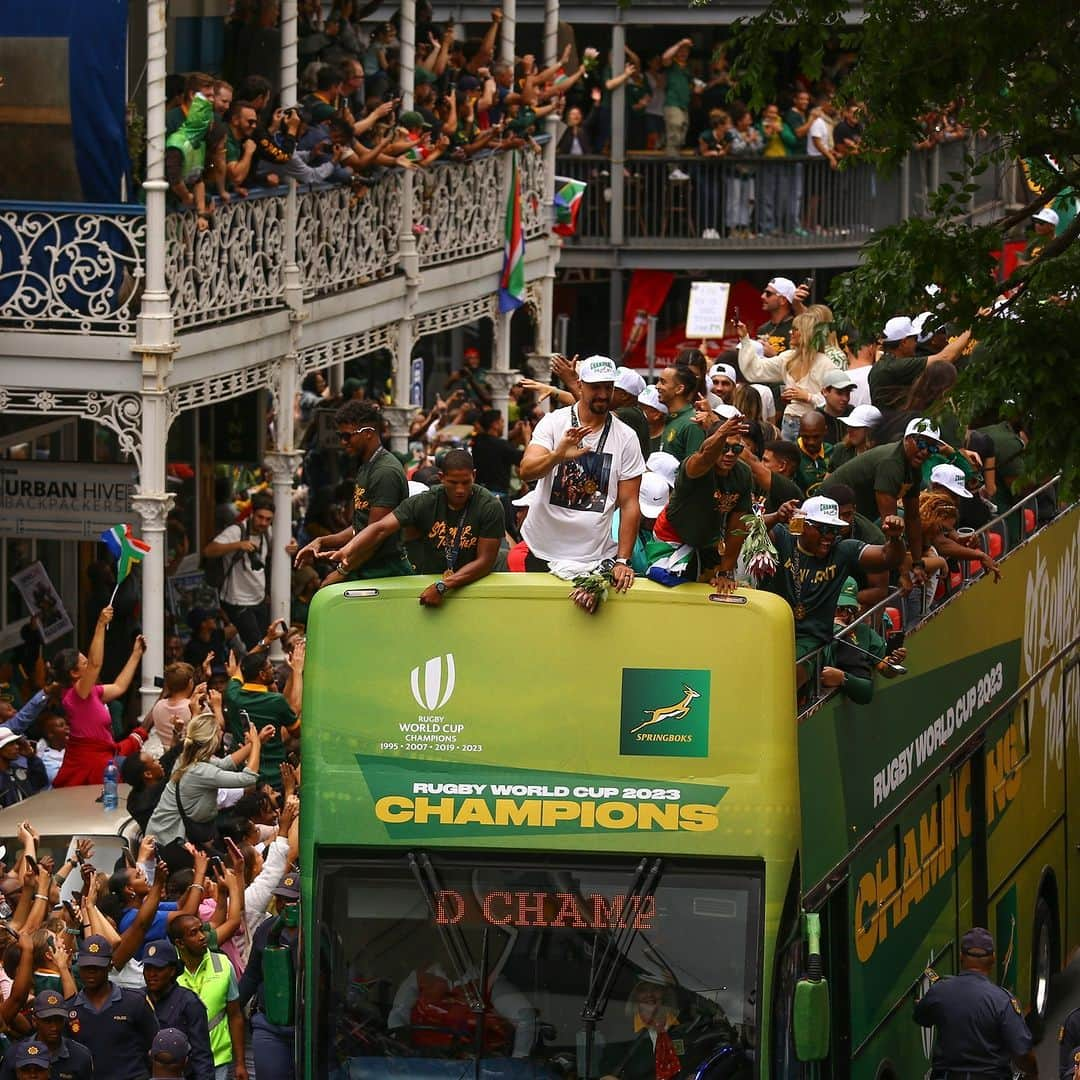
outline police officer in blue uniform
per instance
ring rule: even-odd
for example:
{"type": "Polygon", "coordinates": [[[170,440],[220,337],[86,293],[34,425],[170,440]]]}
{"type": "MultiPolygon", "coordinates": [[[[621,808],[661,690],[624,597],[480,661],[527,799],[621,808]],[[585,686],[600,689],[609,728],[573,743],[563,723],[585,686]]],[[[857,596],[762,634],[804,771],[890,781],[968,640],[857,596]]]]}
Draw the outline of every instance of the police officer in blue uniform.
{"type": "Polygon", "coordinates": [[[972,928],[961,937],[961,970],[956,976],[937,980],[915,1005],[914,1020],[923,1027],[937,1026],[931,1080],[1011,1080],[1015,1068],[1028,1077],[1038,1077],[1038,1066],[1032,1047],[1032,1039],[1017,1000],[989,978],[995,966],[993,937],[985,928],[972,928]]]}
{"type": "Polygon", "coordinates": [[[1059,1031],[1058,1035],[1059,1049],[1059,1080],[1074,1080],[1078,1066],[1080,1066],[1080,1007],[1069,1013],[1059,1031]]]}
{"type": "Polygon", "coordinates": [[[300,897],[300,875],[289,870],[272,894],[278,899],[279,916],[262,921],[253,936],[251,954],[239,987],[241,1004],[246,1004],[254,995],[256,1003],[252,1013],[252,1041],[256,1077],[270,1076],[275,1080],[296,1080],[293,1063],[294,1025],[273,1023],[267,1015],[266,992],[263,964],[264,953],[268,947],[286,947],[290,952],[294,972],[298,963],[298,932],[295,919],[285,918],[290,908],[295,916],[300,897]]]}
{"type": "Polygon", "coordinates": [[[159,1025],[145,995],[112,984],[108,977],[112,962],[112,946],[104,936],[94,935],[80,942],[77,964],[83,988],[68,1001],[70,1037],[87,1048],[93,1057],[95,1075],[115,1080],[148,1080],[150,1073],[148,1054],[159,1025]]]}
{"type": "Polygon", "coordinates": [[[198,995],[177,983],[177,977],[182,968],[182,962],[173,943],[165,938],[148,943],[144,949],[143,972],[149,999],[162,1028],[181,1032],[188,1043],[185,1058],[189,1080],[215,1080],[215,1067],[211,1048],[206,1008],[198,995]]]}

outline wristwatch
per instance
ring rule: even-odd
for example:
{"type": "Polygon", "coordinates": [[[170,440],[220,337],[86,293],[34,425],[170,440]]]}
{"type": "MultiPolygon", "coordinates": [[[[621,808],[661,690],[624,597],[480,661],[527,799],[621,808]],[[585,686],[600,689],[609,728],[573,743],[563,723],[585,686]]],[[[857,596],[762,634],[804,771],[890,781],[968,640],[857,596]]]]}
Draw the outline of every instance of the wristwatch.
{"type": "Polygon", "coordinates": [[[434,583],[435,590],[441,595],[443,595],[449,590],[444,580],[439,580],[434,583]]]}
{"type": "Polygon", "coordinates": [[[615,565],[622,565],[630,568],[630,560],[626,558],[617,558],[613,560],[615,565]]]}

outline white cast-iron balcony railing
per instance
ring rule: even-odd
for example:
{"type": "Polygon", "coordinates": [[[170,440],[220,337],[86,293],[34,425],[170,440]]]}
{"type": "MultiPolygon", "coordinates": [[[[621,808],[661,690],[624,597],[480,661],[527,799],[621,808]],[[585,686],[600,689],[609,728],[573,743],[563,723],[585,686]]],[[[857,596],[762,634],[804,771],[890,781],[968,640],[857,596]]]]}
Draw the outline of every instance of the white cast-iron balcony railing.
{"type": "Polygon", "coordinates": [[[145,236],[145,209],[140,206],[9,202],[0,204],[0,328],[16,330],[65,331],[127,335],[133,333],[137,301],[142,279],[145,236]]]}
{"type": "MultiPolygon", "coordinates": [[[[0,329],[122,335],[133,335],[144,276],[145,210],[140,205],[110,206],[0,202],[0,329]]],[[[215,205],[208,229],[200,231],[195,213],[170,211],[166,219],[166,277],[177,331],[203,327],[285,307],[283,274],[286,191],[280,187],[215,205]]],[[[391,170],[361,185],[317,185],[298,191],[297,256],[306,300],[361,287],[396,274],[399,266],[398,238],[401,226],[402,173],[391,170]]],[[[442,161],[415,173],[413,225],[422,269],[502,251],[505,233],[507,161],[504,153],[485,153],[464,162],[442,161]]],[[[519,151],[523,228],[527,239],[537,239],[546,232],[545,207],[552,193],[545,189],[542,154],[526,147],[519,151]]]]}

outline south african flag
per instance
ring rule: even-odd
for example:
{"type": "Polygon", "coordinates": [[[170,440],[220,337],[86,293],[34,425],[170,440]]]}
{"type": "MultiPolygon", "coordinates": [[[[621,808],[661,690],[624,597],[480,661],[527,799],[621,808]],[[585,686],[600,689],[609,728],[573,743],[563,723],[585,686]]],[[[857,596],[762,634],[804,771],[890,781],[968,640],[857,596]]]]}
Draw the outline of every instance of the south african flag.
{"type": "Polygon", "coordinates": [[[140,562],[144,556],[150,552],[150,545],[132,535],[131,525],[120,524],[102,533],[100,539],[117,561],[116,581],[117,585],[121,584],[130,573],[134,566],[140,562]]]}
{"type": "Polygon", "coordinates": [[[573,236],[576,231],[577,217],[587,185],[585,182],[572,178],[556,176],[554,197],[555,215],[554,233],[564,236],[573,236]]]}

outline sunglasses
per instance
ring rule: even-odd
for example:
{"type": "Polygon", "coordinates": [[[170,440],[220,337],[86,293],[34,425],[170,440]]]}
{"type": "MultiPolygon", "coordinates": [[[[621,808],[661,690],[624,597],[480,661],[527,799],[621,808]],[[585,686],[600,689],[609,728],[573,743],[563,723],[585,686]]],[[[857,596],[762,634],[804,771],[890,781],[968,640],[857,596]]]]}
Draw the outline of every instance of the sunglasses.
{"type": "Polygon", "coordinates": [[[915,441],[916,448],[920,451],[932,451],[936,449],[938,444],[934,441],[916,436],[915,441]]]}
{"type": "Polygon", "coordinates": [[[741,443],[726,443],[723,448],[723,453],[725,454],[740,455],[744,448],[741,443]]]}
{"type": "Polygon", "coordinates": [[[839,525],[819,523],[807,520],[807,524],[820,533],[825,536],[839,536],[846,531],[847,526],[843,524],[839,525]]]}
{"type": "Polygon", "coordinates": [[[370,426],[359,429],[355,429],[348,432],[339,432],[338,435],[339,440],[344,443],[350,441],[353,436],[362,434],[368,431],[374,431],[374,428],[370,426]]]}

